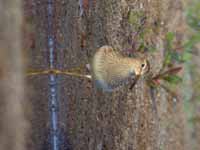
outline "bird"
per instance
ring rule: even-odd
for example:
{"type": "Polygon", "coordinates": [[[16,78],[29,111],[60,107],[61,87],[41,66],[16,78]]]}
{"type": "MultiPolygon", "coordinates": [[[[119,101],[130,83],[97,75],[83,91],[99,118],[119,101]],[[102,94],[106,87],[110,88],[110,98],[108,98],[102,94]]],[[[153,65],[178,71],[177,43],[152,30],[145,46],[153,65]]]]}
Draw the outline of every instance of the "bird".
{"type": "Polygon", "coordinates": [[[130,80],[134,80],[134,82],[131,86],[130,89],[132,89],[139,77],[143,75],[149,71],[150,67],[148,60],[143,58],[133,58],[124,56],[110,46],[106,45],[100,47],[95,53],[92,59],[91,67],[93,80],[96,87],[102,89],[102,90],[107,92],[111,92],[118,88],[119,87],[129,84],[130,80]]]}

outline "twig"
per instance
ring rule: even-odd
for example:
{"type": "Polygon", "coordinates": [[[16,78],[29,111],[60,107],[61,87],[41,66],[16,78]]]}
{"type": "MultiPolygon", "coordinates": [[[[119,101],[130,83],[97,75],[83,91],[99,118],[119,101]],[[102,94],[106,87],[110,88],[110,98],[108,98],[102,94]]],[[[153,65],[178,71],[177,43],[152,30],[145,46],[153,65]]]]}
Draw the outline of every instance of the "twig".
{"type": "Polygon", "coordinates": [[[140,76],[138,75],[137,75],[134,81],[131,85],[129,89],[132,90],[133,86],[134,87],[138,80],[140,76]]]}
{"type": "Polygon", "coordinates": [[[169,69],[166,71],[162,73],[160,73],[153,77],[152,80],[154,80],[164,77],[166,75],[171,73],[172,74],[179,72],[182,68],[183,67],[175,67],[170,69],[169,69]]]}
{"type": "Polygon", "coordinates": [[[84,78],[90,79],[91,81],[92,77],[91,75],[85,75],[73,72],[70,72],[66,70],[61,71],[63,70],[51,69],[51,70],[37,71],[31,71],[27,73],[27,76],[41,75],[52,74],[62,74],[66,75],[79,77],[84,78]]]}

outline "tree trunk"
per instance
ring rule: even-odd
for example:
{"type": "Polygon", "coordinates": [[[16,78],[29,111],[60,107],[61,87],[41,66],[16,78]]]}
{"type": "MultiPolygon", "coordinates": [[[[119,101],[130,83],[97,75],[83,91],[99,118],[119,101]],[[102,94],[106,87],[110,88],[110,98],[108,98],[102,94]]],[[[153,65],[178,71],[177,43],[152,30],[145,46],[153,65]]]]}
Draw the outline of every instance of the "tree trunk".
{"type": "Polygon", "coordinates": [[[21,4],[20,0],[12,1],[14,0],[8,0],[4,1],[0,1],[0,19],[1,17],[0,26],[0,98],[0,110],[1,114],[0,125],[0,149],[3,150],[9,149],[10,150],[26,150],[26,142],[25,140],[28,135],[28,123],[25,112],[27,112],[25,107],[26,101],[24,96],[24,92],[25,86],[23,68],[24,70],[21,44],[21,25],[22,21],[21,4]]]}
{"type": "MultiPolygon", "coordinates": [[[[162,149],[167,150],[184,150],[184,128],[185,122],[184,113],[182,109],[183,105],[181,100],[176,102],[174,97],[162,89],[151,89],[142,78],[131,91],[126,87],[112,93],[103,92],[96,90],[92,82],[74,77],[59,75],[59,116],[60,126],[67,141],[66,143],[71,144],[71,149],[78,150],[158,150],[162,149]]],[[[126,54],[133,44],[135,48],[134,53],[141,43],[146,43],[157,48],[155,52],[147,51],[146,55],[151,65],[151,73],[157,74],[161,68],[164,57],[165,41],[165,35],[169,32],[175,32],[177,36],[177,41],[181,41],[183,37],[183,32],[182,25],[183,21],[181,0],[110,0],[93,1],[85,0],[76,1],[72,0],[54,1],[53,22],[53,31],[56,43],[55,50],[55,66],[59,69],[63,70],[86,65],[90,60],[98,47],[105,45],[110,45],[121,52],[126,54]],[[146,20],[144,25],[141,21],[146,20]],[[83,6],[79,4],[83,1],[83,6]]],[[[49,69],[48,59],[49,57],[47,47],[47,1],[34,1],[29,0],[26,7],[32,10],[30,19],[32,23],[34,38],[31,49],[28,50],[29,55],[29,68],[34,69],[49,69]]],[[[45,128],[48,128],[48,120],[49,116],[48,111],[48,85],[47,87],[48,80],[47,76],[29,77],[29,83],[34,87],[33,94],[31,94],[31,101],[33,105],[33,115],[32,119],[33,131],[33,143],[36,149],[42,149],[46,136],[45,128]]]]}

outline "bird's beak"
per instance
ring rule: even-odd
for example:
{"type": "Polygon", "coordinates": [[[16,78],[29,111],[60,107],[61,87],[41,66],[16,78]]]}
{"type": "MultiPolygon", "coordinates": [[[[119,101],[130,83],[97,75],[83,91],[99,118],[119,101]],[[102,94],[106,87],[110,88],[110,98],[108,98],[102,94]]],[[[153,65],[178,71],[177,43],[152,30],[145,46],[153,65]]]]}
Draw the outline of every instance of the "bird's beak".
{"type": "Polygon", "coordinates": [[[129,89],[132,90],[132,89],[135,85],[140,77],[140,75],[136,75],[136,76],[133,83],[131,85],[129,89]]]}
{"type": "Polygon", "coordinates": [[[150,70],[150,64],[148,60],[147,61],[147,69],[146,73],[148,73],[150,70]]]}

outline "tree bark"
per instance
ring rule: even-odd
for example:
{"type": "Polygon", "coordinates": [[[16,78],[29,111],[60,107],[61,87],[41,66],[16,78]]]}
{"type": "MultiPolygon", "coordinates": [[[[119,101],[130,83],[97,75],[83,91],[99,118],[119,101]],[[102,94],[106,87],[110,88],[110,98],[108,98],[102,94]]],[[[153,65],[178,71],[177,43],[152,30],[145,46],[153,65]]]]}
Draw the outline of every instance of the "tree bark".
{"type": "MultiPolygon", "coordinates": [[[[184,149],[184,128],[185,122],[184,113],[182,109],[183,105],[182,100],[175,102],[173,96],[162,89],[152,90],[142,78],[131,92],[127,86],[113,93],[106,93],[96,90],[92,82],[74,77],[64,76],[60,75],[59,80],[60,97],[59,106],[60,126],[72,149],[77,150],[156,150],[163,149],[167,150],[184,149]]],[[[60,1],[56,0],[54,7],[54,30],[56,42],[56,65],[58,69],[69,69],[74,67],[83,66],[88,63],[95,52],[97,48],[107,44],[124,53],[134,45],[138,48],[141,42],[149,43],[157,49],[154,53],[148,51],[146,55],[151,65],[151,73],[155,75],[161,69],[165,51],[165,35],[169,32],[175,32],[178,37],[177,40],[181,41],[183,37],[182,28],[182,0],[109,0],[93,1],[83,0],[84,5],[80,6],[80,1],[69,0],[60,1]],[[146,17],[145,26],[140,22],[146,17]],[[138,31],[144,34],[140,37],[137,35],[138,31]]],[[[46,31],[47,27],[46,10],[47,6],[45,2],[37,1],[36,2],[30,1],[30,3],[35,4],[33,9],[33,18],[35,43],[35,47],[28,51],[31,55],[31,59],[29,63],[29,67],[35,69],[49,69],[47,58],[46,31]]],[[[43,129],[48,118],[47,96],[48,91],[46,82],[48,82],[46,77],[38,76],[40,77],[31,77],[29,81],[33,85],[35,93],[32,95],[33,109],[33,125],[34,131],[39,134],[33,134],[33,142],[38,149],[42,149],[41,145],[45,138],[45,133],[43,129]],[[36,87],[42,89],[37,91],[36,87]]],[[[136,53],[135,49],[132,53],[136,53]]]]}
{"type": "Polygon", "coordinates": [[[24,90],[25,90],[24,70],[22,50],[21,43],[21,25],[22,21],[21,2],[20,0],[13,1],[11,0],[4,1],[0,1],[0,19],[1,17],[0,26],[0,86],[0,110],[1,114],[0,125],[0,149],[3,150],[7,149],[12,150],[23,150],[27,149],[26,144],[26,137],[28,137],[28,121],[25,112],[27,112],[25,106],[26,102],[24,90]]]}

